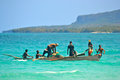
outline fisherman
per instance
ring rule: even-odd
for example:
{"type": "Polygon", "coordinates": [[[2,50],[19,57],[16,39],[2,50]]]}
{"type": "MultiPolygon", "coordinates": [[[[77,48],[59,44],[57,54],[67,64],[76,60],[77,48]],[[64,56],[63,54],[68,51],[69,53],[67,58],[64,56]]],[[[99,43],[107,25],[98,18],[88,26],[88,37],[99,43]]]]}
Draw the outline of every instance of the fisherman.
{"type": "Polygon", "coordinates": [[[88,49],[89,47],[92,48],[92,45],[91,40],[87,40],[89,41],[88,45],[88,49]]]}
{"type": "Polygon", "coordinates": [[[98,55],[102,56],[103,55],[101,54],[105,54],[105,50],[100,46],[102,45],[99,45],[99,49],[97,50],[96,48],[97,54],[99,52],[99,54],[98,55]],[[103,52],[104,50],[104,53],[103,52]]]}
{"type": "Polygon", "coordinates": [[[51,57],[49,56],[53,54],[51,53],[56,53],[56,47],[60,44],[56,43],[51,43],[53,44],[49,44],[45,50],[44,49],[43,56],[47,53],[48,53],[47,57],[51,57]],[[52,49],[53,52],[51,52],[52,49]]]}
{"type": "Polygon", "coordinates": [[[36,57],[36,59],[40,57],[43,57],[41,56],[43,55],[39,54],[39,50],[35,51],[37,52],[36,57]]]}
{"type": "Polygon", "coordinates": [[[74,45],[72,44],[72,41],[70,41],[70,44],[68,45],[68,48],[67,48],[67,55],[68,55],[68,51],[69,51],[69,56],[74,56],[74,55],[77,55],[77,52],[74,50],[74,45]],[[70,50],[70,51],[69,51],[70,50]]]}
{"type": "Polygon", "coordinates": [[[33,58],[33,56],[29,56],[27,52],[29,51],[26,49],[23,55],[23,59],[26,59],[28,57],[26,56],[31,57],[33,58]]]}
{"type": "Polygon", "coordinates": [[[91,40],[87,40],[89,41],[88,45],[88,49],[85,51],[88,51],[88,56],[93,56],[91,55],[93,51],[93,46],[91,42],[91,40]]]}

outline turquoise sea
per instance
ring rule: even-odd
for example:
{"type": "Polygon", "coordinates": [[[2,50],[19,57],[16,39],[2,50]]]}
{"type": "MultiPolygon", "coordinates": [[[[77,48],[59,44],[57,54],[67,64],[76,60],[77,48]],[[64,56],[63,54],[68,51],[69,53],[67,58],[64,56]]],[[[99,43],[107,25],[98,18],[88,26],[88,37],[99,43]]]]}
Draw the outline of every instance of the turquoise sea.
{"type": "Polygon", "coordinates": [[[120,80],[120,33],[99,33],[95,34],[91,33],[0,33],[0,80],[120,80]],[[64,56],[68,56],[67,53],[67,47],[69,43],[69,41],[72,41],[74,46],[75,46],[75,50],[79,53],[85,52],[83,51],[87,49],[88,41],[90,39],[92,41],[94,50],[93,54],[96,54],[95,49],[97,49],[99,44],[101,44],[104,49],[106,50],[106,54],[101,57],[100,61],[42,61],[36,60],[38,61],[26,60],[15,60],[11,57],[9,57],[1,54],[10,54],[16,56],[21,57],[24,52],[25,49],[28,49],[28,54],[35,57],[36,51],[37,50],[41,51],[40,52],[40,54],[42,54],[44,49],[46,48],[48,44],[53,43],[59,43],[59,45],[57,48],[57,52],[64,56]]]}

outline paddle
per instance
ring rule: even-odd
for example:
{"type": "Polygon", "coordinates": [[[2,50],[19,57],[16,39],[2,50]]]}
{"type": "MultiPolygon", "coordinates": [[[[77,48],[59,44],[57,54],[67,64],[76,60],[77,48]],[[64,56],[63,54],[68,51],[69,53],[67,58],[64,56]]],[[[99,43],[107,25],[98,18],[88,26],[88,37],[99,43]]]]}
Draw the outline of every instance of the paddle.
{"type": "Polygon", "coordinates": [[[86,49],[84,52],[77,55],[77,56],[81,56],[85,55],[86,49]]]}
{"type": "Polygon", "coordinates": [[[80,53],[82,54],[78,54],[77,56],[82,56],[86,54],[84,53],[80,53]]]}

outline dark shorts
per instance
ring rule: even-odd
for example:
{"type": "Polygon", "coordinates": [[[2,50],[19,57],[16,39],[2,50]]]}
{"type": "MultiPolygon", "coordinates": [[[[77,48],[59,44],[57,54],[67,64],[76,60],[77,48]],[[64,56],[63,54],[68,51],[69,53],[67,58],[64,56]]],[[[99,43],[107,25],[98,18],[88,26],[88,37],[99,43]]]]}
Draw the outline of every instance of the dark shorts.
{"type": "Polygon", "coordinates": [[[74,51],[70,51],[70,55],[68,56],[74,56],[74,51]]]}

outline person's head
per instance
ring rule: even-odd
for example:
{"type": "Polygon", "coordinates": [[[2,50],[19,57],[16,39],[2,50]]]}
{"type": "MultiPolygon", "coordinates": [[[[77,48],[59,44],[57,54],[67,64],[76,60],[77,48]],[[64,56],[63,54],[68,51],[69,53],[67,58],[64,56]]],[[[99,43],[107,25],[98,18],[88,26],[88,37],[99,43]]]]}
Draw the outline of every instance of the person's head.
{"type": "Polygon", "coordinates": [[[25,51],[26,52],[28,52],[27,48],[25,51]]]}
{"type": "Polygon", "coordinates": [[[39,51],[39,50],[36,51],[38,55],[39,51]]]}
{"type": "Polygon", "coordinates": [[[99,45],[99,48],[101,48],[101,45],[99,45]]]}
{"type": "Polygon", "coordinates": [[[60,45],[57,43],[56,43],[55,42],[56,46],[60,45]]]}
{"type": "Polygon", "coordinates": [[[90,42],[91,42],[91,40],[87,40],[90,42]]]}
{"type": "Polygon", "coordinates": [[[70,44],[72,44],[72,41],[70,41],[70,44]]]}

